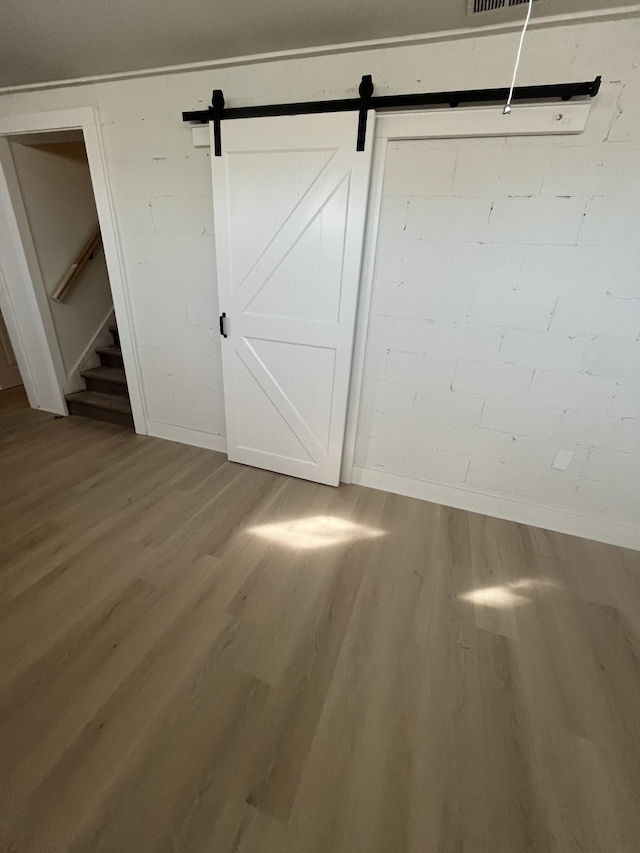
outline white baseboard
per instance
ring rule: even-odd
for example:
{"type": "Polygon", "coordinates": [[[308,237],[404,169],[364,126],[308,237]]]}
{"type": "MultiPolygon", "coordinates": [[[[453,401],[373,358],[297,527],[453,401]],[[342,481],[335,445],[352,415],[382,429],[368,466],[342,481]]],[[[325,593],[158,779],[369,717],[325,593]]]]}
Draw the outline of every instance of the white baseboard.
{"type": "MultiPolygon", "coordinates": [[[[448,486],[382,471],[354,466],[351,480],[354,484],[415,498],[471,512],[499,518],[557,532],[640,551],[640,527],[628,525],[554,509],[503,497],[482,493],[459,487],[448,486]]],[[[227,449],[225,436],[211,434],[197,430],[150,420],[148,424],[148,433],[152,436],[225,453],[227,449]]]]}
{"type": "Polygon", "coordinates": [[[29,398],[29,403],[32,408],[51,413],[52,414],[66,416],[68,413],[66,407],[61,405],[60,402],[47,396],[42,396],[37,399],[36,404],[29,398]]]}
{"type": "Polygon", "coordinates": [[[640,527],[633,526],[526,503],[516,500],[472,491],[468,489],[443,485],[386,472],[355,466],[353,470],[352,482],[361,485],[468,511],[580,537],[640,551],[640,527]]]}
{"type": "Polygon", "coordinates": [[[219,435],[208,433],[202,431],[166,423],[151,420],[147,420],[148,435],[185,444],[225,453],[227,448],[226,436],[219,435]]]}

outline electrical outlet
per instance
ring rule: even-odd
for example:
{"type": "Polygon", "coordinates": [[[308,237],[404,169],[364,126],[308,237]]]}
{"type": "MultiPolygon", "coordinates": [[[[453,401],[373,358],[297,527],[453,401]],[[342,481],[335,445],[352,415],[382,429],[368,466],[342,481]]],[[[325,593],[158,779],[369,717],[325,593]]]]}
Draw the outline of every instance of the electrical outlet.
{"type": "Polygon", "coordinates": [[[558,453],[552,466],[555,469],[565,471],[567,470],[573,458],[574,454],[573,452],[565,450],[558,451],[558,453]]]}

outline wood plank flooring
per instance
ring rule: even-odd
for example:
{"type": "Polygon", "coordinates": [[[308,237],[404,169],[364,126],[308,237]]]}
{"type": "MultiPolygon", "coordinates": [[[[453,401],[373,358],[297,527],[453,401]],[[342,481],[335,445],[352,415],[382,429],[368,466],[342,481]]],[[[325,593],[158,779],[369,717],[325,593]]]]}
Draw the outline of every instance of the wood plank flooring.
{"type": "Polygon", "coordinates": [[[640,851],[640,554],[355,486],[333,489],[226,462],[220,454],[141,436],[115,426],[74,418],[61,419],[26,408],[22,390],[0,393],[0,850],[15,853],[169,853],[568,853],[640,851]]]}

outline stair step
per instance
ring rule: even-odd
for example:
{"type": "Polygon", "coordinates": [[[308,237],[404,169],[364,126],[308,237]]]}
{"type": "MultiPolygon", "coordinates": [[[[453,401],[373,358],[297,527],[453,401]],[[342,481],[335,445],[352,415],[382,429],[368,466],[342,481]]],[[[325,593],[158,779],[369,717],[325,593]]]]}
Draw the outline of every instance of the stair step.
{"type": "Polygon", "coordinates": [[[123,369],[124,365],[122,357],[122,353],[119,345],[114,345],[110,346],[100,347],[96,349],[96,353],[100,356],[101,366],[109,368],[123,369]]]}
{"type": "Polygon", "coordinates": [[[114,343],[114,344],[118,346],[120,342],[119,339],[119,335],[117,327],[115,324],[109,326],[109,330],[113,337],[114,343]]]}
{"type": "Polygon", "coordinates": [[[66,396],[70,415],[80,416],[133,428],[133,420],[130,403],[126,397],[102,393],[89,390],[84,390],[66,396]]]}
{"type": "Polygon", "coordinates": [[[123,369],[114,368],[101,366],[80,372],[82,376],[85,380],[88,390],[100,393],[116,395],[128,397],[128,393],[126,377],[123,369]]]}

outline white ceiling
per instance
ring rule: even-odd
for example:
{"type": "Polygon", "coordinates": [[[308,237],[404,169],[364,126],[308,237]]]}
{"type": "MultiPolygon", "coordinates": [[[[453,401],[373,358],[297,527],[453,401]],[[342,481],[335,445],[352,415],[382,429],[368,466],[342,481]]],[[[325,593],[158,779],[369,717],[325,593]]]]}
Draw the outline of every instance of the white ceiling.
{"type": "MultiPolygon", "coordinates": [[[[290,49],[451,30],[522,19],[525,6],[470,16],[466,14],[467,0],[0,0],[0,87],[144,69],[290,49]]],[[[535,16],[575,14],[587,11],[634,5],[635,0],[539,0],[535,5],[535,16]]]]}

